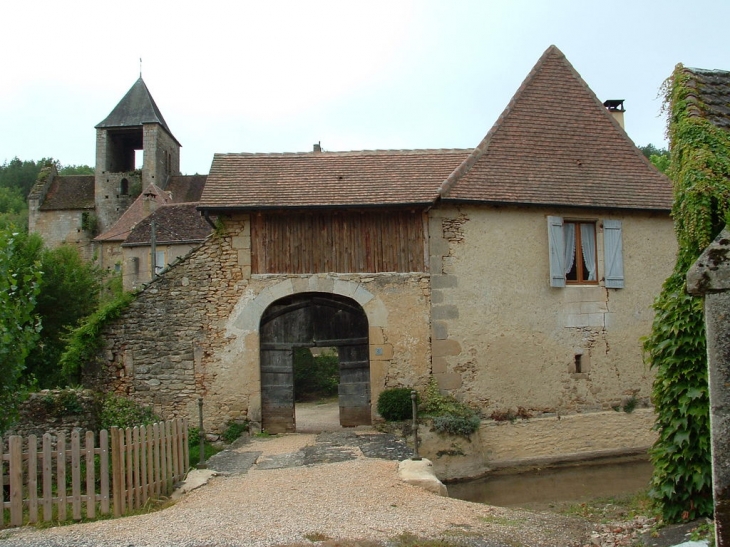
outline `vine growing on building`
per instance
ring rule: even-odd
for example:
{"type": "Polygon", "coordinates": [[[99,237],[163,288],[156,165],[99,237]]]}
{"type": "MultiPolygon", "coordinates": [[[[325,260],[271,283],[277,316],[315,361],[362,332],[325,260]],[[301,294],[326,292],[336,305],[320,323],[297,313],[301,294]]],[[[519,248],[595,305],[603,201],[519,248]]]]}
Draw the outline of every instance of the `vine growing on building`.
{"type": "Polygon", "coordinates": [[[680,63],[664,84],[664,108],[668,115],[668,135],[671,145],[671,158],[668,173],[674,184],[674,200],[672,212],[678,244],[678,253],[675,267],[654,304],[655,315],[651,334],[643,342],[648,363],[657,371],[653,391],[658,439],[650,452],[653,464],[652,493],[667,523],[713,515],[706,348],[702,299],[686,293],[686,272],[726,223],[730,206],[730,135],[702,116],[693,115],[703,111],[704,105],[700,103],[690,84],[691,76],[680,63]]]}
{"type": "Polygon", "coordinates": [[[111,301],[103,305],[94,313],[84,319],[79,326],[70,333],[67,347],[61,356],[60,361],[63,377],[70,382],[79,382],[81,373],[84,368],[99,359],[99,353],[102,348],[103,342],[101,335],[104,327],[110,322],[120,317],[122,311],[128,307],[136,296],[134,292],[123,292],[111,301]]]}

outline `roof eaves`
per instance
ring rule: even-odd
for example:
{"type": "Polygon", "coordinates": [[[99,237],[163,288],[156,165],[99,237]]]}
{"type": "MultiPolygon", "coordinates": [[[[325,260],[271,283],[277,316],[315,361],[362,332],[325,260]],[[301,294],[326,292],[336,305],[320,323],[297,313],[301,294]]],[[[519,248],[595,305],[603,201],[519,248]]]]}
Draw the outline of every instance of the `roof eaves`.
{"type": "MultiPolygon", "coordinates": [[[[157,240],[155,245],[175,245],[198,244],[204,242],[207,238],[196,239],[178,240],[157,240]]],[[[139,247],[150,246],[150,241],[144,241],[142,242],[131,242],[129,243],[125,242],[120,245],[123,247],[139,247]]]]}
{"type": "Polygon", "coordinates": [[[641,206],[594,204],[572,204],[556,202],[538,202],[498,200],[483,200],[463,198],[454,198],[442,197],[440,201],[445,204],[456,205],[478,205],[501,206],[513,206],[543,208],[556,208],[618,210],[656,212],[660,212],[671,213],[671,208],[657,206],[653,207],[641,206]]]}
{"type": "Polygon", "coordinates": [[[196,208],[198,211],[212,213],[218,212],[222,213],[266,211],[281,210],[293,211],[310,210],[321,210],[344,209],[350,210],[357,209],[383,209],[387,208],[430,207],[437,203],[435,198],[429,201],[409,202],[367,204],[341,204],[299,205],[295,206],[278,204],[274,205],[227,206],[205,205],[200,205],[196,208]]]}

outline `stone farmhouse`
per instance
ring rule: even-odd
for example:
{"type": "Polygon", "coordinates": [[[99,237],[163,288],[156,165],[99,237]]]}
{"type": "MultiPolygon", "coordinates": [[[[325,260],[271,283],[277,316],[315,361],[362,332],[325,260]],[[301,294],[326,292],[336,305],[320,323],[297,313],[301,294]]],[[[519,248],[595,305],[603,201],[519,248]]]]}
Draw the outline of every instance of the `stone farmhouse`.
{"type": "MultiPolygon", "coordinates": [[[[640,337],[651,331],[651,303],[673,266],[676,246],[670,213],[672,184],[643,157],[614,116],[623,115],[619,101],[602,104],[555,45],[542,56],[484,139],[471,150],[413,150],[326,152],[316,145],[312,153],[216,154],[196,209],[207,219],[218,217],[218,229],[145,286],[119,319],[106,327],[104,355],[86,371],[85,382],[130,395],[166,415],[196,415],[199,396],[205,400],[207,430],[220,430],[228,421],[245,419],[270,432],[295,431],[292,361],[295,348],[335,347],[340,361],[340,421],[346,427],[380,420],[374,403],[385,388],[404,386],[422,389],[433,375],[442,389],[480,410],[484,418],[476,443],[483,466],[639,452],[652,445],[651,372],[643,363],[640,337]]],[[[170,151],[154,160],[161,169],[143,181],[145,188],[177,173],[178,155],[170,151]]],[[[153,125],[171,151],[176,144],[158,115],[157,122],[141,125],[143,137],[153,125]]],[[[101,155],[96,178],[118,169],[101,155]]],[[[97,129],[101,143],[116,130],[104,122],[97,129]]],[[[120,189],[123,173],[115,171],[108,184],[120,189]]],[[[100,218],[110,227],[113,217],[108,210],[100,218]]]]}

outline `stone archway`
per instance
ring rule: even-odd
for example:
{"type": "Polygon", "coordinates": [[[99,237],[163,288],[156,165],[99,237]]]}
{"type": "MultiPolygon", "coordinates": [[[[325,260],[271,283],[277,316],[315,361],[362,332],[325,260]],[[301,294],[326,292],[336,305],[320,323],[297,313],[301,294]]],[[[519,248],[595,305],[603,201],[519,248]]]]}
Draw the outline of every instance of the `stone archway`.
{"type": "Polygon", "coordinates": [[[283,297],[270,304],[262,314],[259,327],[260,345],[261,399],[262,428],[271,433],[295,432],[293,352],[297,347],[336,347],[339,358],[340,374],[339,393],[340,425],[347,427],[371,423],[369,343],[368,317],[358,302],[348,297],[330,293],[306,292],[283,297]]]}

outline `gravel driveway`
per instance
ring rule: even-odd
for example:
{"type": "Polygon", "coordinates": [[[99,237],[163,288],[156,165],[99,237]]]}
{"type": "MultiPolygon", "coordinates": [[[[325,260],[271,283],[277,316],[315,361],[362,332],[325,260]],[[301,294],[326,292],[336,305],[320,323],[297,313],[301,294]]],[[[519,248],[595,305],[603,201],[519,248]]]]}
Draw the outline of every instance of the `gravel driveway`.
{"type": "Polygon", "coordinates": [[[314,545],[313,541],[346,540],[384,542],[404,533],[427,537],[443,537],[470,545],[486,547],[514,546],[567,547],[589,543],[591,529],[585,522],[548,513],[534,513],[487,506],[438,496],[398,480],[396,461],[365,456],[359,446],[334,447],[351,457],[342,461],[307,465],[296,456],[317,444],[315,435],[296,434],[264,439],[255,439],[233,451],[250,464],[243,472],[213,477],[208,484],[187,494],[177,503],[161,511],[136,516],[44,529],[30,527],[0,532],[0,546],[107,546],[111,547],[216,546],[267,546],[293,544],[314,545]],[[277,462],[296,462],[293,467],[272,465],[277,462]]]}

